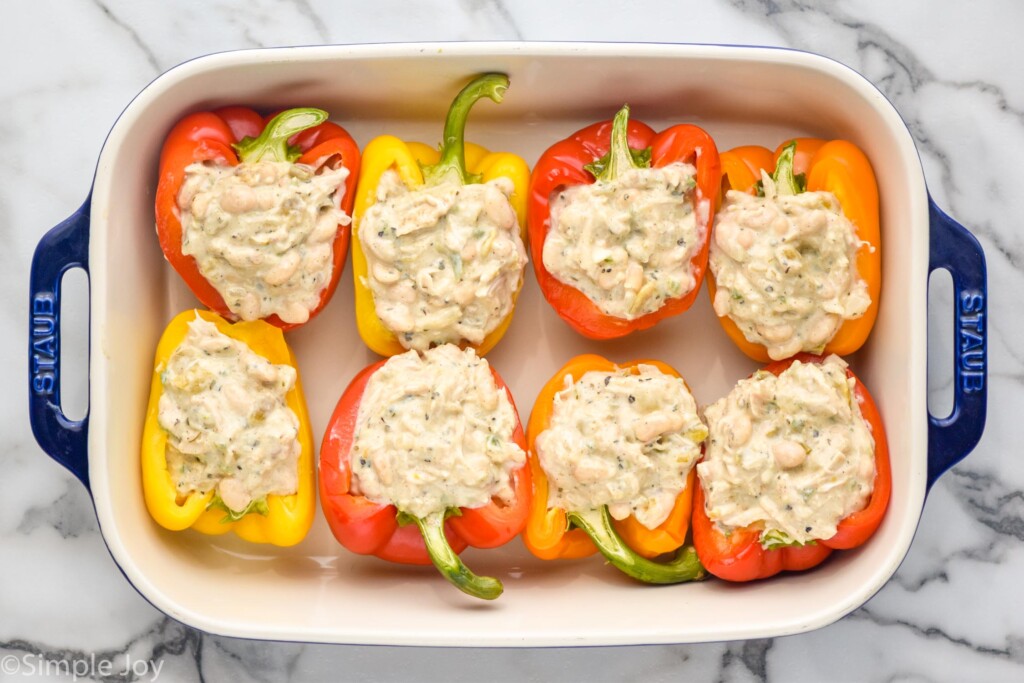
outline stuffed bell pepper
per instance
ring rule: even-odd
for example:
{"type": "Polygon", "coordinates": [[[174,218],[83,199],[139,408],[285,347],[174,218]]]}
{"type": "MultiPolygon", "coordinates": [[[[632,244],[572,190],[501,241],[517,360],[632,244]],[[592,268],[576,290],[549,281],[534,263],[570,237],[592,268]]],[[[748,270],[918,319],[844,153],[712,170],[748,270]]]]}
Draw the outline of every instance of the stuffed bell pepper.
{"type": "Polygon", "coordinates": [[[230,320],[264,320],[285,330],[305,323],[325,306],[336,288],[348,249],[349,227],[360,162],[358,146],[345,130],[328,120],[326,111],[308,108],[290,109],[265,119],[249,108],[228,107],[189,115],[176,124],[165,141],[161,154],[156,203],[156,229],[165,256],[203,304],[230,320]]]}
{"type": "Polygon", "coordinates": [[[386,135],[374,139],[365,147],[354,220],[353,265],[357,322],[361,337],[372,350],[387,357],[412,349],[422,351],[433,345],[448,343],[474,347],[481,356],[496,344],[510,323],[526,265],[523,225],[529,170],[524,160],[510,153],[493,153],[463,140],[469,110],[481,97],[500,102],[510,82],[504,74],[485,74],[474,79],[456,96],[448,112],[440,149],[386,135]]]}
{"type": "Polygon", "coordinates": [[[646,583],[667,584],[699,579],[705,575],[692,546],[684,546],[690,521],[695,480],[695,467],[707,430],[697,413],[697,406],[683,379],[670,367],[657,361],[636,361],[619,366],[597,355],[582,355],[571,360],[541,389],[528,424],[529,459],[535,492],[523,538],[528,549],[541,559],[578,558],[600,551],[611,564],[629,576],[646,583]],[[669,553],[676,555],[664,562],[653,559],[669,553]]]}
{"type": "Polygon", "coordinates": [[[331,419],[320,450],[320,500],[329,525],[339,542],[351,551],[405,564],[433,564],[443,576],[462,591],[477,598],[494,599],[503,592],[500,580],[473,574],[457,556],[465,547],[492,548],[503,544],[520,533],[527,518],[531,493],[530,472],[526,464],[525,439],[511,394],[496,372],[472,350],[446,344],[420,352],[410,351],[372,365],[356,376],[342,396],[331,419]]]}
{"type": "Polygon", "coordinates": [[[233,531],[247,541],[287,546],[301,542],[311,525],[315,506],[312,434],[294,358],[279,329],[262,321],[229,323],[213,312],[188,310],[175,317],[164,332],[157,349],[148,408],[145,419],[141,456],[144,499],[153,520],[169,530],[191,529],[214,535],[233,531]]]}
{"type": "Polygon", "coordinates": [[[639,121],[629,119],[629,107],[623,107],[612,120],[594,124],[551,146],[540,158],[531,177],[528,212],[531,258],[541,290],[556,312],[579,333],[594,340],[620,337],[685,311],[693,303],[706,270],[711,225],[720,185],[720,167],[715,143],[704,130],[689,124],[674,125],[658,133],[639,121]]]}
{"type": "Polygon", "coordinates": [[[695,494],[693,521],[694,544],[701,562],[711,574],[730,581],[746,581],[768,577],[785,570],[804,570],[821,563],[833,550],[853,548],[864,543],[880,525],[888,504],[892,484],[886,436],[878,410],[865,388],[838,356],[821,357],[802,354],[794,359],[774,363],[738,383],[732,392],[704,410],[709,432],[704,458],[697,466],[699,484],[695,494]]]}
{"type": "Polygon", "coordinates": [[[760,362],[787,358],[801,352],[847,355],[857,350],[866,341],[876,317],[881,284],[881,255],[877,182],[865,153],[847,141],[802,138],[781,145],[774,155],[760,146],[741,147],[722,153],[724,201],[716,217],[709,261],[709,288],[714,308],[728,336],[750,357],[760,362]]]}

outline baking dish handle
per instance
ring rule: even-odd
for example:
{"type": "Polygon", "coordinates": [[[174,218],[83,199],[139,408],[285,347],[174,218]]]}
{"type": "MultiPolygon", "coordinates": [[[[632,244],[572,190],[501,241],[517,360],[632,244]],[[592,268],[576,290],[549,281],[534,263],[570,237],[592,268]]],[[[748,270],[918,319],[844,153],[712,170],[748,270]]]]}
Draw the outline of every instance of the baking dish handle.
{"type": "Polygon", "coordinates": [[[962,460],[977,444],[983,432],[986,416],[987,392],[987,280],[984,253],[976,238],[966,229],[942,211],[929,196],[930,232],[930,271],[946,269],[951,275],[954,291],[954,360],[953,409],[947,417],[939,418],[929,413],[928,484],[929,489],[945,471],[962,460]]]}
{"type": "Polygon", "coordinates": [[[45,452],[89,487],[87,453],[88,413],[80,420],[70,420],[62,412],[60,394],[60,344],[61,284],[64,273],[73,268],[80,268],[88,272],[88,258],[91,194],[78,210],[47,233],[37,245],[30,270],[29,381],[29,414],[34,437],[45,452]]]}

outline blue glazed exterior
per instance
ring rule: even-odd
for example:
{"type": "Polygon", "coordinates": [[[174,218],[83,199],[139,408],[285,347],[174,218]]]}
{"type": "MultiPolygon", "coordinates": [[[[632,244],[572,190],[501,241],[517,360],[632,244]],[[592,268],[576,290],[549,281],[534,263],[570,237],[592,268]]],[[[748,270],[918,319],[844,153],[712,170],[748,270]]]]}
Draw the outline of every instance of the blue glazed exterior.
{"type": "Polygon", "coordinates": [[[65,272],[73,268],[83,268],[88,274],[88,261],[91,194],[78,210],[43,236],[36,249],[30,270],[29,339],[29,414],[35,439],[47,454],[74,474],[88,489],[89,483],[87,452],[88,414],[80,421],[69,420],[62,412],[60,394],[60,311],[61,282],[65,272]]]}
{"type": "Polygon", "coordinates": [[[946,269],[953,280],[955,308],[954,315],[954,405],[951,413],[942,419],[929,414],[928,465],[927,485],[929,489],[944,472],[962,460],[978,443],[985,425],[987,400],[987,281],[985,257],[978,241],[970,232],[946,214],[929,197],[930,237],[930,271],[946,269]]]}

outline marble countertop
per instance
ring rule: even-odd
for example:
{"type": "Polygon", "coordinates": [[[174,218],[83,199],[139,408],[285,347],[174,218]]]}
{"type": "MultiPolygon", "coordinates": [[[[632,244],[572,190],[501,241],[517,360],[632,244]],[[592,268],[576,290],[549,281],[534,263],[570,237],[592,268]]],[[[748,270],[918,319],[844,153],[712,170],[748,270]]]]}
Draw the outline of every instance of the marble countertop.
{"type": "MultiPolygon", "coordinates": [[[[1014,0],[971,3],[925,0],[812,3],[801,0],[650,1],[641,12],[618,0],[557,1],[449,0],[342,2],[323,0],[230,0],[150,3],[127,0],[62,0],[11,4],[0,24],[0,51],[6,64],[0,86],[4,115],[0,121],[0,231],[6,243],[0,281],[11,297],[0,304],[10,334],[0,338],[1,358],[16,387],[4,394],[0,420],[0,680],[44,680],[87,680],[246,681],[391,680],[714,680],[719,681],[1024,680],[1024,464],[1009,443],[1013,414],[1024,406],[1024,355],[1012,345],[1021,319],[1006,292],[1024,285],[1024,233],[1015,224],[1024,213],[1018,162],[1024,151],[1024,5],[1014,0]],[[990,408],[986,434],[973,454],[941,479],[929,496],[918,534],[901,569],[877,596],[836,624],[803,635],[734,643],[608,648],[505,650],[336,646],[256,642],[205,635],[156,612],[123,578],[105,548],[87,492],[72,476],[44,456],[30,435],[23,388],[28,263],[41,234],[71,213],[86,195],[105,135],[126,103],[152,79],[182,61],[211,52],[264,46],[405,41],[498,39],[699,42],[788,46],[817,52],[851,65],[879,87],[903,115],[918,145],[929,187],[938,203],[977,234],[987,254],[990,280],[990,408]]],[[[949,382],[944,362],[933,367],[929,386],[940,392],[949,382]]],[[[950,340],[932,334],[931,355],[949,354],[950,340]]],[[[939,296],[931,317],[949,315],[939,296]]]]}

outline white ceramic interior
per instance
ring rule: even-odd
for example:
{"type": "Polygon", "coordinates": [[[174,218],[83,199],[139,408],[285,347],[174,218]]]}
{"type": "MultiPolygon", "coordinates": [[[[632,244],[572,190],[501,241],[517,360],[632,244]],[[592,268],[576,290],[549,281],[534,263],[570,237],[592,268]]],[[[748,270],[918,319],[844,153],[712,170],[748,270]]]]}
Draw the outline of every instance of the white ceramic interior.
{"type": "MultiPolygon", "coordinates": [[[[247,51],[207,56],[179,66],[151,83],[124,111],[103,147],[93,191],[91,246],[91,417],[89,469],[100,526],[111,551],[127,577],[149,601],[176,619],[210,632],[256,638],[347,643],[470,646],[541,646],[692,642],[789,634],[825,625],[861,605],[893,574],[909,547],[924,502],[926,467],[926,296],[928,232],[926,193],[920,164],[908,130],[887,100],[860,75],[828,59],[794,51],[713,46],[580,44],[473,43],[317,47],[247,51]],[[713,581],[658,588],[634,583],[595,558],[546,563],[531,557],[518,539],[495,551],[468,550],[463,557],[476,571],[501,577],[507,592],[494,603],[483,604],[454,590],[430,568],[405,567],[351,554],[336,544],[320,514],[307,540],[289,550],[250,545],[233,538],[167,532],[151,521],[143,503],[138,452],[154,347],[167,321],[196,302],[162,257],[154,232],[153,204],[159,148],[170,126],[185,113],[236,103],[262,107],[323,106],[363,144],[382,132],[436,144],[449,100],[472,74],[492,70],[509,72],[512,85],[502,105],[481,101],[470,119],[469,138],[493,149],[515,151],[532,164],[547,146],[588,123],[609,117],[626,101],[635,116],[659,128],[679,121],[705,126],[722,149],[749,142],[771,146],[795,134],[852,139],[872,158],[882,193],[884,296],[872,338],[850,363],[876,396],[887,425],[893,469],[893,495],[887,518],[871,542],[856,551],[839,553],[817,570],[742,586],[713,581]]],[[[643,333],[614,342],[594,343],[575,335],[546,304],[530,270],[511,330],[488,358],[510,384],[525,423],[538,388],[567,358],[582,352],[597,352],[619,361],[648,356],[668,361],[683,373],[702,406],[714,401],[756,366],[737,351],[716,322],[706,295],[688,312],[643,333]]],[[[336,402],[351,376],[374,358],[355,332],[350,265],[340,288],[321,316],[288,336],[298,355],[317,441],[336,402]]]]}

